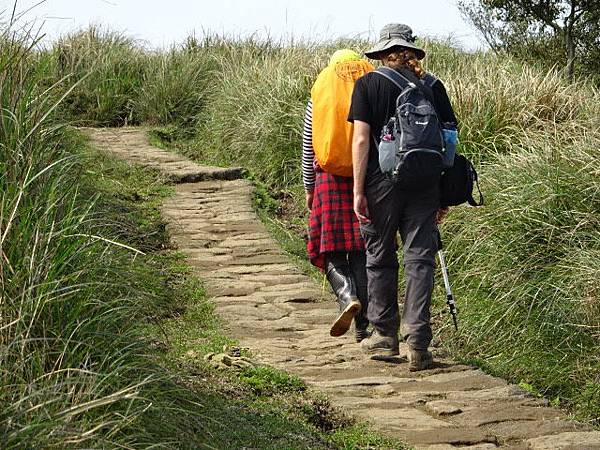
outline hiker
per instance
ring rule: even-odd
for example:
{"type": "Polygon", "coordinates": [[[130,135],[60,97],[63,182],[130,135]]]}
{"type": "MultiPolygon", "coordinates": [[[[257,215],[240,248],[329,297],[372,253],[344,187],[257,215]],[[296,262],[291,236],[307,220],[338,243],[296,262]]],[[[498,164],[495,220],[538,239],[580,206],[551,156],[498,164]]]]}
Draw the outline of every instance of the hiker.
{"type": "Polygon", "coordinates": [[[302,163],[303,180],[306,192],[306,205],[309,211],[309,236],[307,248],[311,263],[323,271],[337,298],[340,313],[330,329],[330,336],[340,336],[346,333],[354,320],[356,341],[360,342],[370,335],[366,318],[367,294],[365,264],[366,258],[358,222],[353,210],[352,156],[351,151],[353,124],[346,122],[355,80],[374,69],[372,65],[352,50],[343,49],[335,52],[330,59],[328,66],[319,74],[312,88],[304,119],[302,163]]]}
{"type": "MultiPolygon", "coordinates": [[[[388,78],[375,71],[365,75],[355,83],[348,120],[354,124],[353,149],[354,181],[354,207],[366,246],[368,290],[368,319],[373,326],[373,334],[361,343],[362,349],[374,359],[385,359],[399,354],[398,334],[400,326],[397,292],[398,286],[397,232],[399,231],[403,246],[406,286],[401,333],[408,346],[409,370],[413,371],[431,368],[434,360],[428,349],[432,338],[430,322],[430,306],[433,287],[435,260],[437,249],[437,221],[441,221],[448,209],[440,210],[439,187],[437,183],[414,190],[395,183],[383,174],[380,168],[378,149],[382,129],[396,111],[396,102],[402,90],[388,78]]],[[[401,24],[388,24],[381,29],[380,39],[375,46],[365,53],[368,58],[380,60],[383,66],[396,70],[405,78],[427,89],[440,122],[458,124],[443,83],[431,76],[434,82],[430,88],[421,83],[426,74],[420,62],[425,56],[424,50],[416,46],[411,27],[401,24]]]]}

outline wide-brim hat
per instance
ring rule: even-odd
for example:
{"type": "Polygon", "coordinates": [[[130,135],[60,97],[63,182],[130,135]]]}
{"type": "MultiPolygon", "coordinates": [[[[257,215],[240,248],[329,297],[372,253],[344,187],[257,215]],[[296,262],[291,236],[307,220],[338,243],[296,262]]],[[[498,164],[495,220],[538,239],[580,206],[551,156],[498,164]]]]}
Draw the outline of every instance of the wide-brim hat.
{"type": "Polygon", "coordinates": [[[372,48],[365,52],[366,56],[372,59],[377,59],[379,53],[390,49],[394,47],[400,47],[412,50],[415,52],[416,57],[420,60],[425,57],[425,51],[419,47],[414,43],[416,39],[413,35],[412,29],[408,25],[392,23],[384,26],[381,31],[379,40],[372,48]]]}

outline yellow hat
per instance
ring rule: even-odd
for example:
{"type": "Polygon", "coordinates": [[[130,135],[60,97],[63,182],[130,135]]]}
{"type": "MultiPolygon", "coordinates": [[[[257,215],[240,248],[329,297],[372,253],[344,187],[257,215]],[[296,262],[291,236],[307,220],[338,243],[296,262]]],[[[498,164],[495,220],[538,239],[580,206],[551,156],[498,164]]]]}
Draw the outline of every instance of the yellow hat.
{"type": "Polygon", "coordinates": [[[354,51],[349,49],[341,49],[334,52],[330,59],[329,64],[330,66],[334,66],[340,63],[351,61],[357,61],[361,59],[360,55],[354,51]]]}

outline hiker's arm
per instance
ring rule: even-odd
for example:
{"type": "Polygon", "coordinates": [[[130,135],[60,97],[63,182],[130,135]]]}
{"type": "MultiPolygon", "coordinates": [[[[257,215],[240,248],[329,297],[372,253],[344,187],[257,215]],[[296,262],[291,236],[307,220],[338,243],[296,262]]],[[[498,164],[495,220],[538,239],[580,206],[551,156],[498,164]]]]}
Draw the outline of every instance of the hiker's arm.
{"type": "MultiPolygon", "coordinates": [[[[436,110],[440,116],[441,121],[444,123],[452,123],[458,128],[458,122],[445,87],[441,81],[439,81],[434,84],[433,89],[436,106],[436,110]]],[[[436,215],[436,222],[438,225],[442,223],[449,212],[449,207],[444,208],[440,208],[436,215]]]]}
{"type": "Polygon", "coordinates": [[[314,149],[312,143],[312,100],[309,99],[305,112],[304,121],[302,147],[302,173],[306,196],[306,205],[309,212],[312,208],[314,193],[315,178],[314,159],[315,158],[314,149]]]}
{"type": "Polygon", "coordinates": [[[354,126],[352,148],[353,171],[354,183],[353,191],[354,193],[354,210],[359,222],[364,223],[370,222],[369,217],[369,213],[367,201],[364,190],[364,185],[367,167],[370,141],[370,125],[366,122],[358,120],[354,120],[354,126]]]}
{"type": "Polygon", "coordinates": [[[453,123],[458,129],[458,120],[455,114],[450,100],[445,87],[441,81],[437,81],[433,86],[432,89],[434,95],[435,107],[440,119],[442,123],[453,123]]]}

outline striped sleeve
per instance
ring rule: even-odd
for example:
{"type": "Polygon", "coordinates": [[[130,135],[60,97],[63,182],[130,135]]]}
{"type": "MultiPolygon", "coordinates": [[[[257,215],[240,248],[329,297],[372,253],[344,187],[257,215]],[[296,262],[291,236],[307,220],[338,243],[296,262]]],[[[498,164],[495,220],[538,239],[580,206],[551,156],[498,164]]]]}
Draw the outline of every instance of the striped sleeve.
{"type": "Polygon", "coordinates": [[[312,99],[309,99],[306,109],[304,118],[302,150],[302,169],[303,183],[306,191],[310,191],[314,190],[315,178],[314,160],[315,156],[312,141],[312,99]]]}

